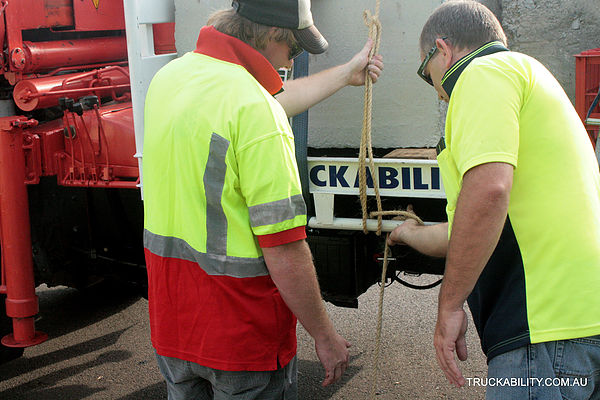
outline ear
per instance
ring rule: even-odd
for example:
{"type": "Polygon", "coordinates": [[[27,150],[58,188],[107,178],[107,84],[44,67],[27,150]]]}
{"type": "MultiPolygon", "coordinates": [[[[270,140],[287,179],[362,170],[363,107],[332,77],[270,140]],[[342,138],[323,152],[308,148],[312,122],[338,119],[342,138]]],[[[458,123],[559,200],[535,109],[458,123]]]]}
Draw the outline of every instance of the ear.
{"type": "Polygon", "coordinates": [[[443,57],[444,61],[445,68],[449,69],[453,63],[454,49],[447,42],[440,38],[437,38],[435,43],[441,56],[443,57]]]}

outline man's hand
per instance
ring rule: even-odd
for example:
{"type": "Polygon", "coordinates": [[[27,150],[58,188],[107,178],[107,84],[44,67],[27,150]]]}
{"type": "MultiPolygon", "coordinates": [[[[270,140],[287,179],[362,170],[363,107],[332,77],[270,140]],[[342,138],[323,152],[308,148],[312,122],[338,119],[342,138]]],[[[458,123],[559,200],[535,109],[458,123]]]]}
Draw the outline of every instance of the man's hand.
{"type": "MultiPolygon", "coordinates": [[[[426,255],[434,257],[445,257],[447,252],[448,244],[448,224],[444,223],[429,225],[419,225],[416,220],[409,218],[398,226],[390,233],[387,241],[389,246],[398,245],[407,245],[419,252],[426,255]]],[[[414,212],[410,204],[405,211],[414,212]]]]}
{"type": "Polygon", "coordinates": [[[326,372],[323,387],[338,381],[348,366],[350,344],[341,336],[337,332],[327,314],[321,296],[310,250],[305,240],[300,240],[273,247],[266,247],[262,248],[264,258],[271,277],[286,304],[315,341],[316,352],[326,372]]]}
{"type": "Polygon", "coordinates": [[[395,228],[389,235],[388,239],[388,243],[390,246],[397,245],[407,245],[407,238],[409,238],[414,231],[415,228],[419,226],[418,222],[410,217],[400,225],[395,228]]]}
{"type": "Polygon", "coordinates": [[[462,387],[466,382],[457,364],[454,355],[454,351],[461,361],[467,360],[467,350],[465,336],[467,328],[467,319],[464,311],[461,307],[460,309],[451,311],[443,310],[439,309],[434,338],[434,345],[436,352],[437,361],[450,383],[458,387],[462,387]]]}
{"type": "Polygon", "coordinates": [[[348,348],[352,345],[341,336],[334,331],[333,334],[319,340],[315,340],[315,346],[316,352],[321,363],[325,369],[325,378],[321,386],[327,386],[338,381],[344,373],[348,366],[349,358],[349,353],[348,348]]]}
{"type": "Polygon", "coordinates": [[[373,41],[369,38],[362,50],[353,56],[353,57],[345,66],[348,70],[348,85],[357,86],[365,85],[365,69],[366,67],[374,84],[377,81],[383,70],[384,65],[383,60],[381,55],[375,55],[369,61],[369,53],[373,45],[373,41]]]}
{"type": "Polygon", "coordinates": [[[373,82],[377,81],[383,70],[383,63],[381,55],[376,55],[369,61],[369,52],[373,45],[370,39],[359,53],[353,56],[350,61],[302,78],[287,80],[284,84],[284,91],[276,96],[289,118],[299,114],[330,96],[342,88],[349,85],[359,86],[365,84],[365,69],[368,70],[373,82]]]}

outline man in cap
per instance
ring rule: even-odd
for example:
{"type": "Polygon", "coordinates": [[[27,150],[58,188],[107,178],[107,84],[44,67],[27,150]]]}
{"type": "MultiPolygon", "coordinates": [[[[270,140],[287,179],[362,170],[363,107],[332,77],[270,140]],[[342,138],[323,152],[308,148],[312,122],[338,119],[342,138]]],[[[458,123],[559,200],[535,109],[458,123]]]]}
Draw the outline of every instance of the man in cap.
{"type": "MultiPolygon", "coordinates": [[[[360,86],[365,84],[365,67],[369,72],[371,79],[376,82],[383,68],[382,58],[379,54],[369,60],[368,56],[373,44],[370,38],[361,51],[354,56],[349,62],[319,72],[310,76],[286,81],[281,92],[275,96],[286,112],[289,117],[299,114],[319,102],[330,96],[345,86],[360,86]]],[[[291,67],[293,59],[304,50],[313,54],[320,54],[326,51],[328,47],[328,43],[313,23],[309,0],[285,0],[277,2],[277,6],[273,8],[271,0],[259,0],[257,1],[233,1],[233,7],[239,14],[252,21],[267,26],[273,26],[288,29],[292,31],[295,41],[300,46],[294,46],[291,50],[287,61],[283,62],[282,67],[291,67]]],[[[217,18],[218,12],[212,18],[217,18]]]]}
{"type": "Polygon", "coordinates": [[[146,97],[143,176],[145,220],[144,242],[149,282],[149,309],[152,340],[161,372],[167,383],[169,399],[297,399],[296,317],[314,339],[316,352],[325,369],[324,386],[338,381],[348,365],[348,342],[335,331],[322,302],[310,251],[305,240],[306,210],[294,154],[294,138],[283,105],[290,115],[301,111],[347,84],[362,84],[366,67],[376,80],[382,69],[380,57],[368,63],[369,44],[347,64],[303,80],[306,94],[293,84],[284,93],[277,69],[288,65],[304,49],[317,54],[326,50],[328,44],[312,22],[309,1],[234,0],[234,8],[214,13],[199,34],[197,49],[166,65],[154,77],[146,97]],[[279,93],[282,105],[273,96],[279,93]]]}
{"type": "Polygon", "coordinates": [[[583,124],[560,85],[543,65],[531,57],[507,50],[505,35],[496,17],[483,5],[474,1],[448,1],[436,9],[423,28],[420,39],[421,65],[417,72],[448,104],[444,136],[438,146],[438,161],[447,197],[448,224],[423,226],[407,221],[390,234],[390,244],[405,243],[427,254],[446,257],[446,268],[440,292],[434,342],[438,362],[450,382],[458,386],[466,384],[455,360],[455,353],[463,362],[467,357],[465,337],[468,322],[462,305],[468,301],[488,364],[486,399],[597,399],[600,392],[600,294],[600,178],[597,161],[583,124]]]}

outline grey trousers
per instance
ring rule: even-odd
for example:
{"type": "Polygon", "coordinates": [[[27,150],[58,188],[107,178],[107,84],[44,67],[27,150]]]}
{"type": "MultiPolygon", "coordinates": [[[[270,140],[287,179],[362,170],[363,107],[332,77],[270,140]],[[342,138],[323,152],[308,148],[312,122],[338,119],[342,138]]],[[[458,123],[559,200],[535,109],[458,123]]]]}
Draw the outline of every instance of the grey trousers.
{"type": "Polygon", "coordinates": [[[274,371],[223,371],[205,367],[195,363],[176,358],[166,357],[156,354],[159,368],[167,384],[168,400],[297,400],[298,396],[297,377],[297,357],[293,358],[286,366],[274,371]]]}

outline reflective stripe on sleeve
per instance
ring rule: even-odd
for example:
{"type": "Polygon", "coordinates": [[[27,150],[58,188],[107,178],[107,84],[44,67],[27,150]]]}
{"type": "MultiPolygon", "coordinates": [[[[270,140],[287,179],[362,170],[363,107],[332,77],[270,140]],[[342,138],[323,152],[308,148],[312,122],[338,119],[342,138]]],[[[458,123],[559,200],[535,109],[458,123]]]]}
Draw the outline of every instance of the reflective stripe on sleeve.
{"type": "Polygon", "coordinates": [[[209,275],[227,276],[237,278],[249,278],[269,275],[265,262],[263,257],[255,258],[247,258],[237,257],[215,254],[209,254],[200,252],[192,248],[185,240],[178,238],[158,235],[144,229],[144,247],[158,256],[185,260],[194,262],[209,275]]]}
{"type": "Polygon", "coordinates": [[[210,144],[209,153],[203,180],[205,190],[206,202],[206,209],[207,253],[227,255],[227,219],[221,203],[227,167],[225,158],[230,142],[213,132],[210,144]]]}
{"type": "Polygon", "coordinates": [[[271,225],[295,218],[297,216],[306,214],[306,206],[301,193],[288,198],[267,203],[257,205],[249,207],[249,214],[252,227],[257,227],[267,225],[271,225]]]}

